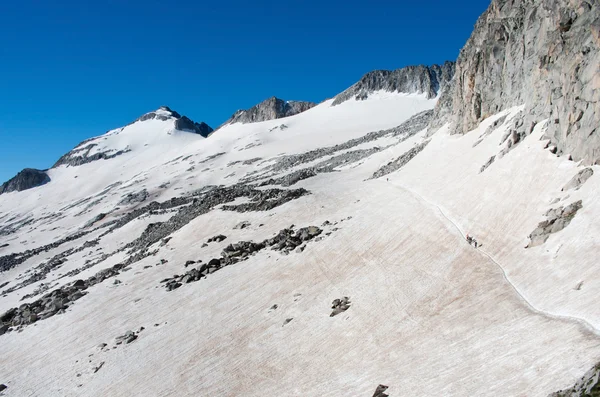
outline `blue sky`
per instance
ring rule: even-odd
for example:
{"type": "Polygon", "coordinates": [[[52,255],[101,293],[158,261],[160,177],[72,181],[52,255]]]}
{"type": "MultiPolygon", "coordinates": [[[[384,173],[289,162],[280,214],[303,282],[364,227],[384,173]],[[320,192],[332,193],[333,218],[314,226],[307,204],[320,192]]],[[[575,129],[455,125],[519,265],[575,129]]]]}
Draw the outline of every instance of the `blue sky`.
{"type": "Polygon", "coordinates": [[[249,107],[273,95],[286,99],[320,101],[343,90],[372,69],[394,69],[413,64],[431,64],[455,59],[471,32],[476,19],[488,6],[490,0],[465,0],[459,5],[445,1],[387,1],[372,2],[351,0],[253,1],[232,0],[166,1],[40,1],[22,0],[3,3],[0,21],[0,184],[25,167],[48,168],[62,155],[82,140],[128,123],[144,113],[165,104],[196,121],[204,121],[215,128],[236,110],[249,107]]]}

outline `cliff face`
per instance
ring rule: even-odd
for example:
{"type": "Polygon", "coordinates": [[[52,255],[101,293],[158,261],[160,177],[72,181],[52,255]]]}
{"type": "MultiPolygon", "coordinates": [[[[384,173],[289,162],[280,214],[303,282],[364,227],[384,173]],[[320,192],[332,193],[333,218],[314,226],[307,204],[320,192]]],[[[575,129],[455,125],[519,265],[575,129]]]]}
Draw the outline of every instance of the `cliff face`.
{"type": "Polygon", "coordinates": [[[452,78],[454,74],[454,62],[447,62],[442,65],[422,66],[410,66],[392,71],[386,70],[376,70],[368,73],[362,77],[360,81],[353,85],[343,92],[336,96],[333,105],[337,105],[353,98],[360,100],[368,99],[369,94],[381,90],[389,92],[414,93],[425,93],[429,99],[436,97],[452,78]]]}
{"type": "Polygon", "coordinates": [[[549,119],[549,137],[558,148],[559,154],[571,154],[574,160],[584,159],[586,163],[600,163],[600,1],[593,0],[493,0],[489,8],[478,20],[472,35],[459,55],[453,80],[438,102],[431,128],[436,128],[449,121],[455,133],[466,133],[487,117],[511,106],[526,104],[527,117],[519,134],[527,134],[534,123],[549,119]]]}
{"type": "Polygon", "coordinates": [[[0,194],[16,191],[21,191],[40,186],[50,181],[50,179],[46,172],[41,170],[28,168],[21,170],[17,175],[1,185],[0,186],[0,194]]]}
{"type": "Polygon", "coordinates": [[[291,116],[305,111],[315,106],[316,103],[300,101],[285,101],[276,97],[272,97],[246,110],[239,110],[224,124],[241,123],[250,123],[271,120],[291,116]]]}

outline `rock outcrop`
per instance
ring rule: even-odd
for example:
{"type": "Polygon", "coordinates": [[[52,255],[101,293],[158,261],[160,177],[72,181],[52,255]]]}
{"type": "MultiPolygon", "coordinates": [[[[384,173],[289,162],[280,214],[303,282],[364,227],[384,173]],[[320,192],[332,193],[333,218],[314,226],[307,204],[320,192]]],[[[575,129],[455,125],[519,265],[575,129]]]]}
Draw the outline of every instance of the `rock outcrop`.
{"type": "Polygon", "coordinates": [[[315,106],[317,104],[311,102],[297,101],[287,101],[274,97],[272,97],[246,110],[239,110],[233,114],[229,120],[224,125],[236,123],[251,123],[277,119],[292,116],[303,112],[315,106]]]}
{"type": "Polygon", "coordinates": [[[548,219],[538,224],[538,226],[529,236],[530,242],[526,248],[534,247],[542,244],[546,242],[551,234],[561,231],[569,225],[576,214],[582,207],[582,199],[571,204],[566,207],[561,207],[549,210],[545,215],[548,219]]]}
{"type": "Polygon", "coordinates": [[[522,131],[528,134],[530,125],[549,118],[548,134],[559,154],[569,154],[577,161],[583,159],[587,163],[600,163],[600,14],[600,2],[579,0],[493,0],[490,6],[479,19],[471,36],[459,55],[453,80],[438,102],[431,128],[435,129],[450,121],[454,133],[467,133],[486,118],[512,106],[526,105],[526,117],[522,131]]]}
{"type": "Polygon", "coordinates": [[[575,175],[561,190],[565,191],[573,189],[579,189],[589,178],[593,176],[594,172],[592,168],[585,168],[575,175]]]}
{"type": "Polygon", "coordinates": [[[16,191],[21,191],[40,186],[50,181],[49,177],[45,171],[31,168],[25,168],[14,177],[4,183],[0,187],[0,194],[16,191]]]}
{"type": "Polygon", "coordinates": [[[389,92],[410,93],[423,93],[427,95],[427,98],[433,98],[437,96],[451,80],[454,74],[455,66],[454,62],[447,61],[442,65],[423,66],[423,65],[406,67],[392,71],[386,70],[376,70],[368,73],[361,78],[360,81],[350,87],[335,97],[333,104],[335,106],[353,98],[360,100],[364,100],[368,98],[369,94],[381,90],[389,92]]]}
{"type": "Polygon", "coordinates": [[[173,118],[175,122],[175,129],[182,131],[190,132],[198,134],[206,138],[213,130],[210,126],[203,122],[199,123],[195,122],[187,117],[182,115],[166,106],[162,106],[155,111],[147,113],[140,117],[134,121],[144,121],[153,119],[165,121],[173,118]]]}

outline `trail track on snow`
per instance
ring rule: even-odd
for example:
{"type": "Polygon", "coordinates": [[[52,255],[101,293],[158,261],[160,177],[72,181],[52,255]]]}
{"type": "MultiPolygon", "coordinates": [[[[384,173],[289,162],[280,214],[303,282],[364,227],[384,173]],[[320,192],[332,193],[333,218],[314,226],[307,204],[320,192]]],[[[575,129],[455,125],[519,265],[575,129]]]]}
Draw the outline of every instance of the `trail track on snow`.
{"type": "MultiPolygon", "coordinates": [[[[502,273],[504,279],[517,295],[524,305],[532,312],[547,318],[558,321],[576,323],[595,335],[596,337],[600,337],[600,330],[595,327],[589,322],[583,318],[572,316],[554,314],[543,310],[537,309],[511,281],[508,276],[503,266],[487,252],[479,248],[477,249],[473,248],[481,254],[486,257],[499,268],[502,273]]],[[[384,182],[390,184],[394,187],[408,192],[412,195],[434,208],[439,212],[441,216],[455,228],[460,235],[464,243],[468,244],[465,233],[461,230],[460,226],[447,215],[441,207],[427,199],[417,192],[409,188],[398,183],[390,182],[384,182]]]]}

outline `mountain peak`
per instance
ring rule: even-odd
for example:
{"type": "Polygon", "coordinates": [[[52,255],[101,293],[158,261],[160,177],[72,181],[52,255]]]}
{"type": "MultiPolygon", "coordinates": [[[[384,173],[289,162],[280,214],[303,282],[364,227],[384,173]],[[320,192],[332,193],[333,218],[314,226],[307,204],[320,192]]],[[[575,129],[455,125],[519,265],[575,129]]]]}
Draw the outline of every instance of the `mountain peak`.
{"type": "Polygon", "coordinates": [[[236,111],[224,125],[236,123],[251,123],[288,117],[305,111],[315,106],[316,104],[312,102],[302,101],[288,101],[272,96],[249,109],[236,111]]]}
{"type": "Polygon", "coordinates": [[[356,83],[335,97],[333,104],[335,106],[353,98],[360,100],[364,100],[368,98],[369,94],[381,90],[390,92],[409,93],[417,93],[426,94],[429,99],[436,97],[441,91],[450,81],[454,75],[455,63],[447,61],[442,65],[433,65],[429,66],[423,65],[409,66],[391,71],[389,70],[375,70],[367,73],[356,83]]]}
{"type": "Polygon", "coordinates": [[[21,191],[40,186],[50,181],[48,174],[43,170],[29,168],[25,168],[14,177],[0,185],[0,194],[16,191],[21,191]]]}
{"type": "Polygon", "coordinates": [[[182,131],[190,132],[198,134],[206,138],[213,130],[209,125],[203,122],[197,123],[186,116],[182,115],[168,107],[163,105],[156,110],[145,114],[134,121],[137,122],[142,122],[148,120],[159,120],[164,121],[172,119],[175,121],[175,129],[182,131]]]}

